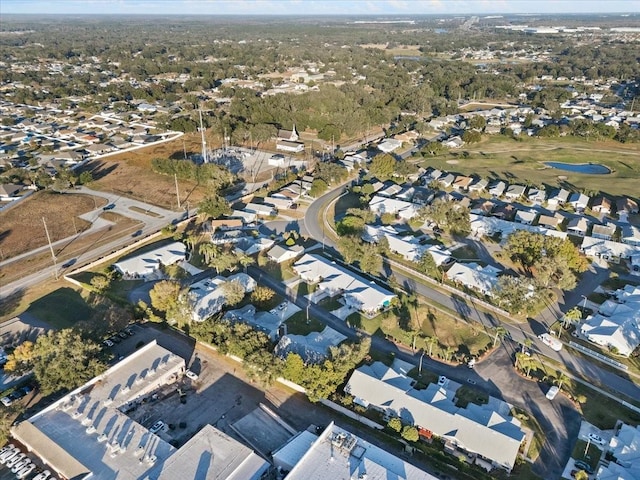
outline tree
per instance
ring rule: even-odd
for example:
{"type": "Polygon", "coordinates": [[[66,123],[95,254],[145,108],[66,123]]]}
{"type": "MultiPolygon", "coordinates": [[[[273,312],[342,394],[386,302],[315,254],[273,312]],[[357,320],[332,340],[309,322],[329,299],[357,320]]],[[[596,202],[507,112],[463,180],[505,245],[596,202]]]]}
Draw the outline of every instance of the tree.
{"type": "Polygon", "coordinates": [[[236,256],[238,262],[242,267],[245,273],[246,273],[247,269],[247,267],[253,264],[255,264],[255,259],[252,257],[243,253],[237,253],[236,256]]]}
{"type": "Polygon", "coordinates": [[[412,442],[417,442],[419,439],[419,433],[416,427],[407,425],[402,430],[401,437],[406,440],[412,442]]]}
{"type": "Polygon", "coordinates": [[[102,351],[100,345],[89,339],[85,338],[71,329],[65,329],[58,331],[50,331],[46,334],[39,336],[34,346],[32,360],[34,375],[39,385],[41,393],[45,396],[63,389],[71,390],[103,372],[107,367],[99,358],[102,351]]]}
{"type": "Polygon", "coordinates": [[[563,372],[560,372],[560,373],[556,379],[556,383],[560,391],[562,388],[562,386],[570,380],[568,376],[563,372]]]}
{"type": "Polygon", "coordinates": [[[432,351],[433,347],[438,345],[439,341],[438,341],[437,337],[426,337],[425,339],[425,343],[429,350],[428,351],[428,356],[431,357],[432,355],[432,351]]]}
{"type": "Polygon", "coordinates": [[[530,349],[533,344],[533,340],[531,338],[527,337],[523,340],[522,344],[521,353],[525,353],[525,348],[528,349],[530,349]]]}
{"type": "Polygon", "coordinates": [[[480,132],[475,130],[466,130],[462,136],[462,140],[466,143],[476,143],[480,142],[482,137],[480,132]]]}
{"type": "Polygon", "coordinates": [[[221,251],[219,254],[213,257],[207,262],[209,266],[215,269],[218,275],[226,270],[234,270],[237,264],[236,257],[232,252],[226,251],[221,251]]]}
{"type": "Polygon", "coordinates": [[[587,472],[583,470],[578,470],[574,476],[574,479],[577,480],[589,480],[589,476],[587,472]]]}
{"type": "Polygon", "coordinates": [[[204,256],[205,263],[209,264],[212,259],[218,256],[222,252],[221,248],[217,245],[212,243],[207,242],[203,243],[199,246],[199,253],[204,256]]]}
{"type": "Polygon", "coordinates": [[[418,261],[417,264],[419,271],[429,276],[434,278],[438,277],[438,268],[430,252],[425,250],[418,261]]]}
{"type": "Polygon", "coordinates": [[[231,306],[236,305],[242,301],[245,295],[245,290],[238,280],[223,282],[220,286],[224,295],[226,305],[231,306]]]}
{"type": "Polygon", "coordinates": [[[32,367],[32,362],[34,354],[34,343],[30,341],[25,341],[15,348],[12,354],[8,355],[4,370],[19,376],[28,372],[32,367]]]}
{"type": "Polygon", "coordinates": [[[268,305],[275,295],[275,291],[266,286],[258,285],[251,294],[251,303],[257,305],[255,306],[264,307],[268,305]]]}
{"type": "Polygon", "coordinates": [[[402,429],[402,423],[400,419],[401,418],[393,417],[388,421],[387,426],[392,430],[398,433],[400,433],[402,429]]]}
{"type": "Polygon", "coordinates": [[[93,178],[92,174],[88,171],[84,171],[79,175],[78,180],[81,185],[86,185],[92,182],[93,178]]]}
{"type": "Polygon", "coordinates": [[[205,215],[211,218],[218,218],[224,215],[227,215],[231,213],[231,209],[229,204],[225,198],[219,195],[215,194],[206,197],[198,206],[198,213],[205,215]]]}
{"type": "Polygon", "coordinates": [[[311,187],[309,191],[309,195],[315,198],[317,198],[318,197],[328,189],[328,185],[324,180],[320,179],[315,179],[313,182],[311,187]]]}
{"type": "Polygon", "coordinates": [[[492,290],[492,298],[499,306],[511,313],[517,314],[521,314],[529,311],[535,303],[536,297],[536,292],[528,279],[509,275],[504,275],[498,278],[497,284],[492,290]]]}
{"type": "Polygon", "coordinates": [[[378,250],[376,246],[372,244],[364,243],[362,246],[360,259],[359,262],[360,268],[363,272],[376,275],[382,270],[383,262],[382,256],[378,254],[378,250]]]}
{"type": "Polygon", "coordinates": [[[445,361],[449,361],[455,351],[452,347],[447,347],[442,353],[444,357],[445,361]]]}
{"type": "Polygon", "coordinates": [[[282,373],[285,378],[297,384],[301,384],[305,375],[305,366],[304,362],[299,354],[290,351],[285,360],[285,364],[282,373]]]}
{"type": "Polygon", "coordinates": [[[181,292],[181,285],[177,282],[168,280],[164,280],[155,284],[149,293],[153,308],[161,312],[168,313],[175,309],[177,305],[179,296],[181,292]]]}
{"type": "Polygon", "coordinates": [[[381,180],[386,180],[392,177],[396,171],[396,167],[397,161],[391,154],[386,153],[377,155],[372,161],[369,167],[369,171],[371,175],[381,180]]]}
{"type": "Polygon", "coordinates": [[[520,262],[523,266],[530,267],[542,258],[544,249],[544,236],[540,234],[534,233],[524,230],[519,230],[508,235],[504,250],[511,259],[520,262]]]}
{"type": "Polygon", "coordinates": [[[495,347],[498,341],[504,337],[507,333],[507,331],[504,327],[500,326],[496,326],[495,333],[493,341],[493,347],[495,347]]]}
{"type": "Polygon", "coordinates": [[[484,128],[486,125],[486,121],[485,117],[478,115],[473,115],[469,120],[469,125],[471,128],[480,130],[484,128]]]}
{"type": "Polygon", "coordinates": [[[104,275],[98,274],[91,277],[90,283],[93,288],[97,293],[102,294],[109,288],[110,284],[110,278],[104,275]]]}

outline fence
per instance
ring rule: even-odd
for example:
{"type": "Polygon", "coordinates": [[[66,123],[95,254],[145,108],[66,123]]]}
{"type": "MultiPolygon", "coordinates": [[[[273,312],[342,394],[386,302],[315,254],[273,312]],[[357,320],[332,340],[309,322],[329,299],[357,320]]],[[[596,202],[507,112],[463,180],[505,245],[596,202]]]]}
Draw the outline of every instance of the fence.
{"type": "Polygon", "coordinates": [[[621,370],[627,371],[629,367],[607,356],[595,351],[588,348],[580,344],[570,341],[569,346],[582,352],[601,361],[621,370]]]}

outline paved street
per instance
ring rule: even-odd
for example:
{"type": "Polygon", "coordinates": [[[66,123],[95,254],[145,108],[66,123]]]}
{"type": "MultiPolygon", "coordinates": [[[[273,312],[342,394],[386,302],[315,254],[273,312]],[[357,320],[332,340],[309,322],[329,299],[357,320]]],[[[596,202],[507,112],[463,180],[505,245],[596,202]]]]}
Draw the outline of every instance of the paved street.
{"type": "MultiPolygon", "coordinates": [[[[106,192],[91,190],[86,187],[73,191],[105,198],[109,203],[114,205],[112,212],[138,220],[143,223],[135,237],[131,235],[122,235],[108,243],[94,248],[88,249],[74,259],[72,264],[76,266],[90,262],[160,230],[165,226],[186,217],[187,211],[175,212],[167,210],[142,202],[130,199],[106,192]]],[[[0,299],[7,298],[36,284],[54,277],[54,267],[52,265],[33,274],[28,275],[14,282],[0,286],[0,299]]],[[[99,223],[96,227],[83,232],[76,236],[60,240],[54,243],[54,247],[67,244],[76,239],[93,233],[97,230],[108,228],[108,222],[98,219],[99,215],[104,212],[102,208],[97,208],[83,215],[89,221],[99,223]]],[[[48,244],[18,257],[7,260],[2,264],[9,263],[48,250],[48,244]]],[[[63,265],[58,265],[58,275],[63,274],[65,269],[63,265]]]]}

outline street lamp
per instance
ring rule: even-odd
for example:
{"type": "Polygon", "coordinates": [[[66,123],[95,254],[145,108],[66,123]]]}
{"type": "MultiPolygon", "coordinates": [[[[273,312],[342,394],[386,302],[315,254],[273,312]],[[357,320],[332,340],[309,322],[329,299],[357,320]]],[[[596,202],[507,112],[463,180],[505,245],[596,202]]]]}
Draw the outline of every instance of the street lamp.
{"type": "Polygon", "coordinates": [[[306,308],[306,323],[309,324],[310,322],[309,315],[310,301],[309,299],[306,308]]]}
{"type": "Polygon", "coordinates": [[[587,297],[585,295],[581,295],[581,296],[584,300],[583,307],[583,315],[586,310],[587,297]]]}

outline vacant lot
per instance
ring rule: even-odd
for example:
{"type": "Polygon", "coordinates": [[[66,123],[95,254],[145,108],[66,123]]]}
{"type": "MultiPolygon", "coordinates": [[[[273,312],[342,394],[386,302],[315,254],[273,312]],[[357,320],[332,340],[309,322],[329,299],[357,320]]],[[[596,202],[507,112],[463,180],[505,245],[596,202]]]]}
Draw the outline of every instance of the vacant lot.
{"type": "Polygon", "coordinates": [[[90,223],[77,217],[94,209],[104,203],[103,199],[95,199],[90,196],[70,193],[62,194],[46,191],[41,191],[34,194],[14,207],[0,214],[0,258],[4,260],[47,244],[47,239],[42,218],[45,219],[52,242],[74,235],[89,228],[90,223]]]}
{"type": "Polygon", "coordinates": [[[88,319],[92,313],[92,309],[86,302],[78,290],[67,287],[62,287],[40,298],[32,303],[27,312],[39,319],[46,322],[56,329],[68,328],[73,326],[76,322],[88,319]]]}
{"type": "MultiPolygon", "coordinates": [[[[151,160],[155,158],[166,158],[183,159],[186,150],[187,156],[201,151],[200,136],[193,134],[187,134],[176,140],[96,160],[88,164],[84,169],[90,171],[93,175],[95,180],[90,187],[120,194],[124,196],[147,202],[168,209],[177,209],[176,192],[174,177],[154,173],[151,168],[151,160]]],[[[203,186],[198,186],[195,182],[178,180],[181,203],[189,202],[195,206],[207,194],[207,189],[203,186]]]]}
{"type": "Polygon", "coordinates": [[[573,138],[547,139],[525,138],[520,142],[503,136],[495,136],[483,139],[479,144],[466,145],[460,150],[426,159],[423,164],[448,171],[490,177],[502,178],[508,181],[539,185],[544,184],[551,187],[562,186],[579,190],[601,191],[614,195],[638,196],[637,180],[640,176],[640,148],[633,144],[621,144],[613,141],[601,142],[589,142],[573,138]],[[610,168],[613,173],[606,175],[587,175],[550,168],[543,165],[547,161],[553,161],[571,163],[600,163],[610,168]]]}

